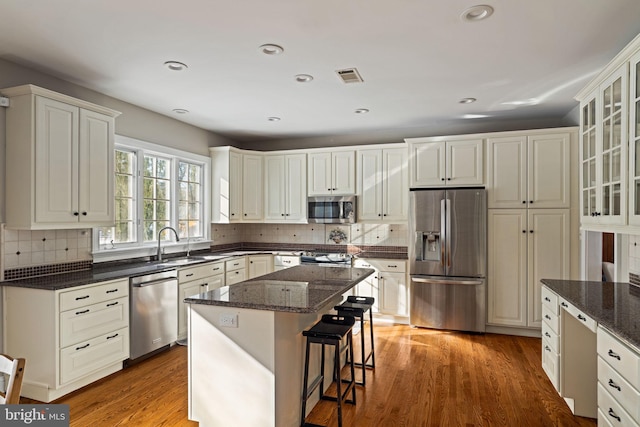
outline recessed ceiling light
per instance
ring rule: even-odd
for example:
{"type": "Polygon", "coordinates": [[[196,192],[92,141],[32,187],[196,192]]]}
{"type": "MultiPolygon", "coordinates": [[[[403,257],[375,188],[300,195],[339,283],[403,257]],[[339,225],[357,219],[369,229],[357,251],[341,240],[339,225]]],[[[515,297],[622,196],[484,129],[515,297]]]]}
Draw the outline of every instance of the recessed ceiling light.
{"type": "Polygon", "coordinates": [[[267,120],[272,122],[276,122],[281,120],[281,118],[279,117],[271,116],[273,117],[268,117],[267,120]]]}
{"type": "Polygon", "coordinates": [[[504,105],[523,106],[535,105],[539,103],[540,102],[538,99],[534,98],[529,99],[518,100],[516,101],[505,102],[501,103],[504,105]]]}
{"type": "Polygon", "coordinates": [[[173,109],[172,111],[177,114],[185,114],[189,113],[189,111],[185,109],[181,109],[177,108],[179,109],[173,109]]]}
{"type": "Polygon", "coordinates": [[[182,71],[188,68],[189,67],[185,64],[177,61],[167,61],[163,64],[170,70],[175,71],[182,71]]]}
{"type": "Polygon", "coordinates": [[[464,11],[461,15],[461,19],[465,21],[472,22],[478,21],[486,19],[493,14],[494,10],[491,6],[487,5],[477,5],[469,8],[464,11]]]}
{"type": "Polygon", "coordinates": [[[284,50],[281,46],[273,44],[264,44],[259,47],[259,50],[263,53],[267,55],[276,55],[280,54],[284,52],[284,50]]]}
{"type": "Polygon", "coordinates": [[[464,98],[459,101],[459,103],[464,104],[469,104],[477,101],[477,99],[475,98],[470,97],[468,98],[464,98]]]}
{"type": "Polygon", "coordinates": [[[371,110],[364,108],[359,108],[354,111],[357,114],[365,114],[369,112],[371,110]]]}
{"type": "Polygon", "coordinates": [[[298,82],[302,83],[306,83],[311,81],[314,79],[313,76],[312,76],[308,74],[299,74],[295,76],[295,80],[298,82]]]}
{"type": "Polygon", "coordinates": [[[478,114],[467,114],[463,115],[464,120],[465,119],[476,119],[489,117],[488,115],[478,114]]]}

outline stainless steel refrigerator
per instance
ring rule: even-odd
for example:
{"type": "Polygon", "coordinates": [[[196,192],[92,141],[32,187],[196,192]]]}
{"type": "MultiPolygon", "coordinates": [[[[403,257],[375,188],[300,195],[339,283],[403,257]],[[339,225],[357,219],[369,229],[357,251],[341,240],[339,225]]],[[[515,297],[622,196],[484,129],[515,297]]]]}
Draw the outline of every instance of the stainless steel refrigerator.
{"type": "Polygon", "coordinates": [[[486,318],[486,293],[487,213],[486,190],[479,188],[447,189],[410,190],[410,235],[409,250],[410,272],[410,325],[440,329],[481,332],[485,332],[486,318]]]}

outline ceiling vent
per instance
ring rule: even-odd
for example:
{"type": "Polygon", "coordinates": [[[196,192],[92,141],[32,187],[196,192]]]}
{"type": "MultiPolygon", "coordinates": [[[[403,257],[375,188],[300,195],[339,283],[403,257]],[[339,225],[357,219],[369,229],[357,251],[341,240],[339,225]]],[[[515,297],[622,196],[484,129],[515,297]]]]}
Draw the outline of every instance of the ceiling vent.
{"type": "Polygon", "coordinates": [[[362,83],[363,81],[356,68],[350,68],[348,69],[338,70],[336,71],[339,76],[343,81],[345,83],[362,83]]]}

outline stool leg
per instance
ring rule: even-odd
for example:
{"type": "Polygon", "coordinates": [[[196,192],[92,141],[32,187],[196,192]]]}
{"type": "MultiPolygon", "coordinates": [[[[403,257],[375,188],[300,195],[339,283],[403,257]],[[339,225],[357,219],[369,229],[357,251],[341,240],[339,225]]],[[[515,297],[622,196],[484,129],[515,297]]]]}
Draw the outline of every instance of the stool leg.
{"type": "Polygon", "coordinates": [[[319,387],[319,399],[323,399],[322,398],[324,394],[324,380],[325,358],[325,345],[326,344],[322,343],[321,350],[321,364],[320,371],[321,379],[319,387]]]}
{"type": "Polygon", "coordinates": [[[307,395],[308,381],[309,359],[310,343],[308,339],[306,341],[306,346],[305,359],[304,370],[303,393],[302,397],[301,420],[301,426],[304,426],[305,422],[306,414],[307,395]]]}
{"type": "MultiPolygon", "coordinates": [[[[351,378],[351,382],[352,402],[355,406],[356,403],[355,376],[355,368],[354,359],[352,355],[350,366],[351,378]]],[[[353,354],[353,339],[351,331],[348,334],[348,339],[349,351],[353,354]]],[[[363,384],[364,382],[364,365],[363,367],[363,384]]]]}
{"type": "Polygon", "coordinates": [[[336,384],[337,397],[338,415],[338,427],[342,427],[342,395],[341,386],[340,363],[340,342],[335,343],[334,371],[334,375],[336,379],[337,377],[336,384]]]}
{"type": "Polygon", "coordinates": [[[369,311],[370,321],[370,326],[371,346],[371,368],[375,368],[375,362],[374,341],[373,323],[372,314],[372,310],[370,307],[369,311]]]}
{"type": "Polygon", "coordinates": [[[361,328],[360,332],[361,338],[361,347],[362,375],[362,381],[361,385],[365,387],[366,381],[366,373],[365,344],[364,317],[364,313],[360,318],[360,322],[361,328]]]}

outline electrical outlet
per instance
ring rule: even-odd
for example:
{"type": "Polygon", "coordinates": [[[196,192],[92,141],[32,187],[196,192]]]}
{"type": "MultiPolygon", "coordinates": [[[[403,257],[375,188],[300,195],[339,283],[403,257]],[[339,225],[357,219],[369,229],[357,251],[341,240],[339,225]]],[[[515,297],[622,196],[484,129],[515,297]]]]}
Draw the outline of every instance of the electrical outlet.
{"type": "Polygon", "coordinates": [[[0,107],[9,107],[10,103],[9,98],[2,96],[0,96],[0,107]]]}
{"type": "Polygon", "coordinates": [[[220,326],[224,327],[228,327],[237,328],[238,326],[238,315],[236,314],[226,314],[222,313],[219,317],[219,322],[220,326]]]}

